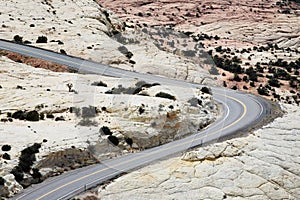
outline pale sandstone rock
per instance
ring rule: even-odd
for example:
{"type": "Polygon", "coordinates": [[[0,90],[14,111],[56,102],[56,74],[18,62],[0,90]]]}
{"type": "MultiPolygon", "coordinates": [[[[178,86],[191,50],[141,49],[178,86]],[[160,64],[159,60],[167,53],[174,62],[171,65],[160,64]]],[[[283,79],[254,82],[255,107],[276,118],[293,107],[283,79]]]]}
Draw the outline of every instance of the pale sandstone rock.
{"type": "Polygon", "coordinates": [[[246,137],[234,139],[200,148],[186,153],[180,158],[172,158],[141,169],[117,179],[110,184],[104,189],[98,189],[100,199],[119,199],[129,197],[135,197],[155,199],[162,196],[166,199],[221,199],[225,198],[234,200],[241,199],[298,199],[300,196],[298,188],[300,187],[299,168],[299,139],[300,129],[298,121],[300,111],[299,107],[282,104],[283,109],[287,112],[283,117],[275,119],[273,122],[258,130],[246,137]],[[158,177],[150,181],[142,177],[158,177]],[[131,188],[132,180],[136,180],[134,189],[131,188]],[[159,175],[163,175],[164,179],[159,179],[159,175]],[[163,180],[164,184],[156,185],[163,180]]]}

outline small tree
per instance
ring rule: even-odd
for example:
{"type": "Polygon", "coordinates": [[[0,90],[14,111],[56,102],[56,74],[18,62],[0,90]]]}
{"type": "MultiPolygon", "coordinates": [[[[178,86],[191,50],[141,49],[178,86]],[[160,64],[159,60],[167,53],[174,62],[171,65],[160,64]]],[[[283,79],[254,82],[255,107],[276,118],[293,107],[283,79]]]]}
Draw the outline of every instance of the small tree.
{"type": "Polygon", "coordinates": [[[68,83],[67,86],[69,90],[69,92],[73,92],[72,91],[73,84],[72,83],[68,83]]]}

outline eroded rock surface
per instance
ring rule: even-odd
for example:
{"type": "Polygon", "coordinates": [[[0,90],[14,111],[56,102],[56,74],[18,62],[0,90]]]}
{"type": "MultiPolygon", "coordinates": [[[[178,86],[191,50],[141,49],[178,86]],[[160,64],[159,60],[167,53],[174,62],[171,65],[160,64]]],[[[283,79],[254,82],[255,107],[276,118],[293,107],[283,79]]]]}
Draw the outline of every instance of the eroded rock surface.
{"type": "Polygon", "coordinates": [[[268,125],[246,137],[234,139],[200,148],[186,153],[180,158],[172,158],[136,171],[117,179],[105,187],[98,190],[100,199],[122,199],[126,198],[137,199],[155,199],[163,196],[166,199],[295,199],[299,199],[300,176],[299,172],[300,142],[300,126],[298,122],[300,115],[300,107],[282,104],[283,109],[287,112],[283,117],[277,119],[268,125]]]}

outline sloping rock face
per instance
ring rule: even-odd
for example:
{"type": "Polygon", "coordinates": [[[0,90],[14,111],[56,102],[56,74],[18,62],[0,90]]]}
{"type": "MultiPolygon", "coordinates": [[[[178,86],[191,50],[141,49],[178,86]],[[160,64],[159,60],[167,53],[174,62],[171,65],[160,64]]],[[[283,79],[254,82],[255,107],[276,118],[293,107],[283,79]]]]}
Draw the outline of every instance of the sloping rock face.
{"type": "Polygon", "coordinates": [[[162,197],[166,199],[259,199],[299,199],[300,195],[299,191],[300,183],[299,165],[300,149],[300,127],[298,121],[300,114],[300,107],[282,104],[282,108],[287,112],[282,118],[278,118],[270,124],[244,138],[239,138],[211,145],[185,153],[182,157],[172,158],[139,170],[123,176],[104,187],[98,189],[100,199],[122,199],[126,198],[137,199],[154,199],[162,197]]]}

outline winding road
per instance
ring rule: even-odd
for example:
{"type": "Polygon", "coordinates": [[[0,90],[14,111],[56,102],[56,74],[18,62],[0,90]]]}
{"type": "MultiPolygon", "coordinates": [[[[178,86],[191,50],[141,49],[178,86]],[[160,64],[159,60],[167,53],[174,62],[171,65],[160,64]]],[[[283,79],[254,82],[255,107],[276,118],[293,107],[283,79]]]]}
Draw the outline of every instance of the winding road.
{"type": "MultiPolygon", "coordinates": [[[[218,141],[219,139],[230,135],[242,130],[244,130],[260,122],[272,112],[271,105],[265,100],[259,97],[237,91],[229,90],[222,88],[213,87],[212,90],[214,99],[220,103],[223,108],[222,116],[215,122],[203,130],[196,134],[156,147],[137,153],[125,155],[120,157],[104,161],[102,163],[93,165],[68,172],[56,177],[49,178],[42,183],[32,186],[26,189],[19,195],[12,199],[22,200],[31,200],[35,199],[42,200],[69,199],[86,190],[94,187],[112,178],[170,156],[183,152],[192,148],[206,143],[218,141]]],[[[132,78],[138,78],[151,83],[156,82],[167,85],[175,85],[185,87],[199,87],[199,85],[148,74],[141,74],[136,72],[126,71],[90,61],[85,60],[60,54],[46,50],[29,46],[21,45],[6,41],[0,39],[0,49],[11,51],[25,55],[42,59],[68,66],[87,72],[110,76],[132,78]]]]}

